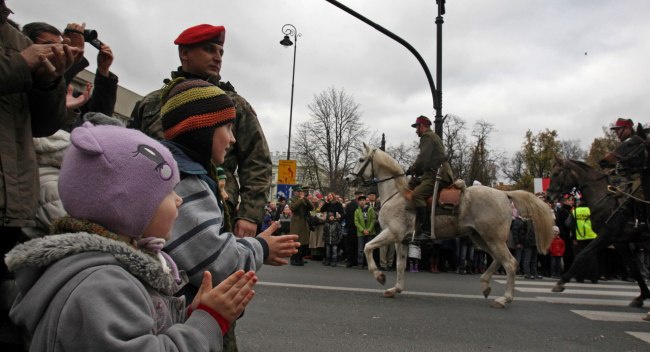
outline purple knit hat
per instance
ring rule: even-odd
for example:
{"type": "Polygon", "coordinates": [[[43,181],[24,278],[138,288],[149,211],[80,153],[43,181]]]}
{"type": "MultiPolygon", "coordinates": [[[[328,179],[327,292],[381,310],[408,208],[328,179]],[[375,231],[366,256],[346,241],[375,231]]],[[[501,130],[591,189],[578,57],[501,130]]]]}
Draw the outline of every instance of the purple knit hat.
{"type": "Polygon", "coordinates": [[[164,198],[172,192],[179,179],[177,165],[170,151],[162,145],[139,131],[115,126],[94,126],[87,121],[80,127],[73,130],[71,134],[71,144],[64,156],[61,168],[59,182],[59,194],[65,209],[71,217],[92,221],[116,233],[140,238],[164,198]]]}

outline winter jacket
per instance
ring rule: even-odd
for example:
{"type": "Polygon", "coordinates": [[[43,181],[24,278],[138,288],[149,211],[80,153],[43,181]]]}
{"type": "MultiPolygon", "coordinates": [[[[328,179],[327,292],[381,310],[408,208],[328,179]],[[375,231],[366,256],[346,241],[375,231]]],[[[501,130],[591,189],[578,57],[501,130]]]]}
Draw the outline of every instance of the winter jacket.
{"type": "Polygon", "coordinates": [[[368,236],[375,235],[374,229],[376,218],[375,210],[367,205],[365,208],[367,214],[365,219],[364,216],[364,210],[360,207],[356,209],[354,217],[354,221],[357,231],[357,237],[368,236]],[[363,230],[368,230],[368,234],[366,235],[363,234],[363,230]]]}
{"type": "Polygon", "coordinates": [[[20,293],[11,310],[10,317],[17,324],[25,327],[32,338],[30,351],[218,351],[222,345],[221,330],[216,320],[203,310],[196,310],[187,319],[184,299],[171,296],[179,287],[169,273],[165,273],[158,259],[121,242],[86,232],[78,232],[43,237],[29,241],[14,248],[6,257],[6,262],[10,270],[15,272],[17,285],[20,293]]]}
{"type": "Polygon", "coordinates": [[[216,194],[218,194],[216,183],[207,177],[208,171],[201,165],[191,160],[174,142],[168,141],[161,142],[170,149],[177,163],[181,176],[181,181],[175,188],[175,192],[184,200],[178,211],[178,215],[172,231],[172,238],[166,245],[164,249],[175,261],[179,269],[186,271],[192,285],[198,289],[201,283],[203,272],[207,270],[212,273],[213,284],[216,285],[241,268],[247,271],[259,271],[269,251],[266,241],[260,237],[237,238],[230,232],[221,232],[223,218],[216,194]]]}
{"type": "Polygon", "coordinates": [[[563,240],[559,237],[553,239],[550,246],[549,252],[551,256],[560,257],[564,255],[565,249],[565,245],[564,240],[563,240]]]}
{"type": "Polygon", "coordinates": [[[334,244],[334,245],[339,243],[342,237],[342,227],[339,222],[335,220],[336,221],[327,221],[324,226],[323,233],[323,240],[325,244],[330,244],[330,245],[334,244]]]}
{"type": "Polygon", "coordinates": [[[58,183],[61,163],[63,159],[63,155],[70,143],[70,134],[64,130],[60,130],[50,137],[36,138],[33,139],[39,167],[40,194],[36,214],[36,226],[32,227],[23,227],[22,230],[29,238],[41,237],[50,234],[50,227],[53,221],[66,215],[66,212],[60,199],[58,189],[58,183]]]}
{"type": "Polygon", "coordinates": [[[290,227],[290,232],[299,236],[298,241],[302,244],[309,244],[310,232],[308,221],[309,214],[314,208],[313,204],[305,197],[301,199],[297,196],[293,196],[290,202],[290,208],[292,212],[290,227]]]}
{"type": "Polygon", "coordinates": [[[43,137],[55,133],[63,123],[66,116],[65,100],[66,90],[64,80],[60,78],[52,88],[41,89],[36,86],[29,68],[19,53],[33,43],[30,40],[8,23],[0,23],[0,226],[19,227],[34,225],[34,214],[38,201],[38,171],[32,137],[43,137]]]}

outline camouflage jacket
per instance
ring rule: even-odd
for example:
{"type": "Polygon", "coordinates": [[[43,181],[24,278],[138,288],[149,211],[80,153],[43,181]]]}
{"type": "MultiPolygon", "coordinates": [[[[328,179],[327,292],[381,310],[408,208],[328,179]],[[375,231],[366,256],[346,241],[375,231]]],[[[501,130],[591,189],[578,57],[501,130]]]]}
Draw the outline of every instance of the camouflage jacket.
{"type": "Polygon", "coordinates": [[[421,135],[419,145],[419,149],[420,151],[412,167],[413,171],[418,175],[422,175],[434,177],[438,168],[442,167],[441,174],[441,180],[448,182],[453,182],[453,173],[447,159],[443,143],[438,135],[430,129],[421,135]]]}
{"type": "MultiPolygon", "coordinates": [[[[254,110],[250,104],[236,92],[230,82],[221,82],[212,77],[206,80],[218,86],[234,101],[237,117],[233,130],[236,140],[235,146],[228,150],[223,166],[226,174],[226,190],[233,208],[239,207],[234,219],[244,219],[261,225],[263,218],[263,211],[271,185],[272,173],[272,163],[268,146],[264,133],[254,110]]],[[[129,127],[138,129],[155,139],[163,139],[162,125],[160,119],[161,97],[161,89],[150,93],[137,103],[132,112],[129,127]]],[[[179,69],[171,74],[172,79],[183,76],[189,78],[189,75],[179,69]]]]}

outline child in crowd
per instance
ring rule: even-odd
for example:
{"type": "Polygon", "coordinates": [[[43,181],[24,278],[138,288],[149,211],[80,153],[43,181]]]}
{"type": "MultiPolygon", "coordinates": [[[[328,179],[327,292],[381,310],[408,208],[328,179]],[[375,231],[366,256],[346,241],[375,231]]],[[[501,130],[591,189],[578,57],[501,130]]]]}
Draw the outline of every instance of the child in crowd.
{"type": "Polygon", "coordinates": [[[408,246],[408,261],[407,263],[409,272],[419,272],[419,264],[421,257],[421,250],[420,246],[414,243],[410,243],[408,246]]]}
{"type": "Polygon", "coordinates": [[[326,224],[325,222],[323,233],[323,238],[325,245],[325,257],[322,264],[325,265],[330,265],[333,267],[337,267],[338,253],[338,244],[342,237],[342,227],[336,216],[332,211],[327,214],[326,224]]]}
{"type": "Polygon", "coordinates": [[[291,211],[290,207],[287,203],[287,205],[284,205],[282,212],[278,220],[280,226],[278,230],[280,235],[289,234],[290,232],[290,226],[292,214],[291,211]]]}
{"type": "Polygon", "coordinates": [[[216,287],[212,287],[211,274],[204,271],[199,291],[188,310],[184,299],[171,296],[187,281],[187,277],[161,249],[170,236],[182,199],[173,191],[180,175],[171,153],[159,143],[138,131],[112,126],[96,126],[87,123],[71,132],[71,144],[64,156],[59,179],[59,195],[68,215],[52,224],[56,235],[34,239],[14,248],[5,258],[8,268],[15,273],[19,294],[10,312],[11,320],[25,328],[31,338],[31,351],[59,350],[64,351],[147,351],[152,350],[209,351],[221,350],[223,335],[253,297],[252,288],[257,279],[253,272],[237,271],[216,287]]]}
{"type": "Polygon", "coordinates": [[[552,278],[559,278],[562,274],[562,258],[564,254],[565,250],[565,245],[564,241],[560,236],[560,231],[558,226],[553,226],[554,237],[550,247],[549,253],[551,256],[551,274],[552,278]]]}
{"type": "MultiPolygon", "coordinates": [[[[212,274],[213,285],[217,285],[237,270],[256,271],[265,263],[272,265],[284,265],[288,263],[284,258],[296,253],[299,245],[296,235],[273,236],[279,225],[274,223],[256,237],[239,238],[224,229],[224,209],[218,186],[216,167],[224,163],[226,152],[236,141],[232,131],[236,121],[236,109],[232,100],[218,87],[204,80],[176,78],[162,89],[161,123],[165,140],[161,143],[171,151],[178,165],[181,179],[175,190],[186,201],[180,206],[178,218],[172,232],[173,236],[164,249],[188,275],[190,283],[182,291],[189,303],[202,283],[202,273],[206,270],[212,274]]],[[[224,339],[224,349],[237,350],[234,325],[224,339]]]]}

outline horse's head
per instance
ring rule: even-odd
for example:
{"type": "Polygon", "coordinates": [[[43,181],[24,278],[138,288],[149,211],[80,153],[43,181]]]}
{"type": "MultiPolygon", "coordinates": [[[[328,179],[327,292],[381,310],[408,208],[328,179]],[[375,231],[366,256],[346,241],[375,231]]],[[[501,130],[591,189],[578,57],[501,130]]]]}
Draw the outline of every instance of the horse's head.
{"type": "Polygon", "coordinates": [[[555,158],[555,164],[552,169],[549,186],[546,191],[547,199],[552,202],[555,202],[561,199],[562,195],[568,193],[575,188],[579,186],[577,174],[571,169],[571,161],[563,159],[557,156],[555,158]]]}
{"type": "Polygon", "coordinates": [[[365,143],[363,143],[363,149],[361,150],[361,154],[357,163],[349,175],[344,178],[348,181],[351,181],[355,179],[365,182],[371,181],[374,177],[373,162],[373,158],[376,148],[371,148],[365,143]]]}

